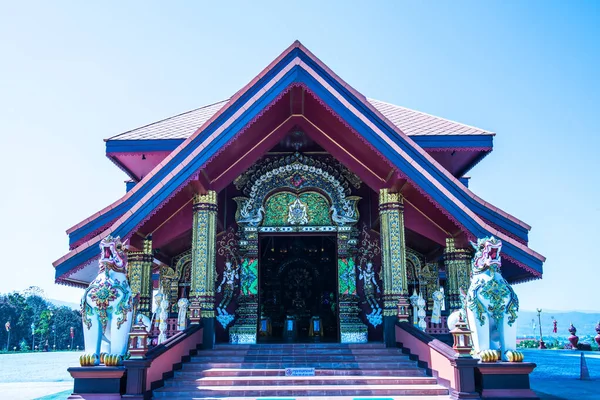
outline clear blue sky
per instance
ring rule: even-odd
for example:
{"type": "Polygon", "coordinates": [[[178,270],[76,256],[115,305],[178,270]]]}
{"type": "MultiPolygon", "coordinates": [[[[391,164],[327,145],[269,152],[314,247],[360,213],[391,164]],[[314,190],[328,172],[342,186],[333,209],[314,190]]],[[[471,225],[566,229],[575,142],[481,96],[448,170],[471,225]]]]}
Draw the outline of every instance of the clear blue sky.
{"type": "Polygon", "coordinates": [[[315,1],[235,2],[103,2],[103,6],[82,2],[0,1],[0,132],[2,188],[0,199],[0,241],[4,254],[0,293],[39,284],[53,298],[78,302],[81,291],[53,284],[52,262],[68,250],[66,229],[123,195],[125,175],[104,156],[104,138],[232,95],[297,38],[337,73],[364,95],[497,132],[494,152],[472,171],[472,189],[486,200],[532,225],[530,246],[547,257],[544,280],[515,286],[523,309],[598,309],[598,227],[600,223],[599,135],[597,121],[600,104],[600,9],[597,2],[432,2],[421,6],[398,1],[356,2],[315,1]]]}

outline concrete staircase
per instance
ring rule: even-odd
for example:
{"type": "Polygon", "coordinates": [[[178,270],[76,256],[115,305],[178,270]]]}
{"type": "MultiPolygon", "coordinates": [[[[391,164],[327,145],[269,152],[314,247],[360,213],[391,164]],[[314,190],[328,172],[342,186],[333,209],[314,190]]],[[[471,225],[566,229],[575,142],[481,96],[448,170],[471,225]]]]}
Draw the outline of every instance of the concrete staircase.
{"type": "Polygon", "coordinates": [[[153,392],[153,398],[186,399],[229,399],[268,398],[272,400],[283,398],[348,399],[367,398],[402,399],[437,400],[448,399],[448,389],[438,384],[436,379],[426,376],[425,372],[398,349],[387,349],[380,343],[350,345],[340,344],[276,344],[254,345],[217,345],[214,350],[200,352],[164,383],[164,387],[157,389],[153,392]],[[285,367],[315,367],[315,376],[285,376],[285,367]]]}

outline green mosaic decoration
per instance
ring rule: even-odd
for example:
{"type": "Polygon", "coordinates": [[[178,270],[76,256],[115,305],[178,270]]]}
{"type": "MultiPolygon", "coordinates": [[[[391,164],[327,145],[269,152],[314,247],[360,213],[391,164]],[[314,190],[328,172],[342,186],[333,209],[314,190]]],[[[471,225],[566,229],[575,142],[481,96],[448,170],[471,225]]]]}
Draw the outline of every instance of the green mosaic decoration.
{"type": "Polygon", "coordinates": [[[466,293],[470,285],[471,261],[471,252],[469,249],[455,248],[455,238],[446,238],[446,247],[444,253],[444,262],[446,271],[448,291],[448,297],[450,309],[455,310],[463,308],[463,301],[461,298],[461,292],[466,293]]]}
{"type": "Polygon", "coordinates": [[[381,229],[382,251],[382,260],[384,272],[384,289],[386,294],[407,294],[406,263],[406,253],[404,235],[404,226],[402,196],[398,194],[390,193],[385,189],[380,190],[380,209],[381,229]]]}
{"type": "Polygon", "coordinates": [[[404,233],[403,204],[403,199],[401,194],[395,193],[391,193],[386,189],[380,189],[379,207],[381,226],[382,270],[384,289],[384,316],[391,316],[400,315],[400,311],[396,310],[402,310],[402,319],[407,315],[406,310],[401,307],[398,302],[400,299],[404,303],[408,294],[407,285],[406,253],[404,233]]]}
{"type": "Polygon", "coordinates": [[[345,295],[356,295],[356,272],[355,263],[353,258],[338,258],[338,283],[339,293],[345,295]]]}
{"type": "MultiPolygon", "coordinates": [[[[320,226],[328,225],[351,226],[358,222],[359,216],[357,204],[360,198],[351,195],[351,183],[359,186],[359,182],[355,182],[354,176],[332,160],[322,161],[297,153],[292,156],[280,157],[265,161],[241,176],[236,181],[236,185],[247,197],[236,197],[237,208],[235,218],[238,224],[250,226],[271,226],[275,227],[295,225],[320,226]],[[298,198],[307,208],[308,222],[298,218],[297,223],[289,223],[289,197],[274,199],[273,209],[270,215],[263,216],[263,212],[270,213],[265,209],[271,206],[264,200],[279,195],[274,193],[284,188],[286,193],[295,195],[293,202],[298,198]],[[323,194],[308,191],[317,187],[323,194]],[[313,193],[306,198],[302,198],[304,193],[313,193]],[[331,210],[332,216],[328,216],[331,210]]],[[[302,205],[296,204],[298,210],[302,205]]]]}
{"type": "Polygon", "coordinates": [[[117,316],[117,328],[127,321],[127,314],[132,308],[132,299],[130,295],[130,290],[126,280],[122,282],[117,279],[113,281],[103,281],[96,279],[86,290],[83,297],[82,306],[82,318],[85,326],[90,329],[92,325],[91,317],[94,310],[85,300],[88,296],[95,306],[95,311],[98,313],[103,335],[106,331],[109,313],[117,316]],[[119,302],[113,307],[115,299],[119,302]]]}
{"type": "Polygon", "coordinates": [[[190,308],[191,315],[194,315],[198,306],[202,309],[202,317],[214,317],[214,297],[216,272],[215,267],[216,257],[215,252],[216,242],[216,222],[217,200],[216,192],[212,191],[208,191],[207,195],[198,195],[194,198],[193,217],[192,262],[190,298],[194,299],[190,308]]]}
{"type": "Polygon", "coordinates": [[[244,295],[258,295],[258,259],[252,258],[244,258],[240,266],[240,272],[241,294],[244,295]]]}
{"type": "Polygon", "coordinates": [[[317,226],[324,226],[332,224],[329,214],[329,202],[324,196],[319,193],[311,191],[302,193],[298,195],[286,191],[273,194],[265,202],[265,216],[263,222],[263,226],[272,226],[274,227],[296,225],[317,226]]]}

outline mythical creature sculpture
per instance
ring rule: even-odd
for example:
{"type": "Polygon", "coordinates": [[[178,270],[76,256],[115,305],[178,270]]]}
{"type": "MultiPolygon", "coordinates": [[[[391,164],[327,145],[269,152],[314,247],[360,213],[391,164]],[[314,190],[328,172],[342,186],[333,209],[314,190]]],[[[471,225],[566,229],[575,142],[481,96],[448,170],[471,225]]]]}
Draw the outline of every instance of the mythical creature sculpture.
{"type": "Polygon", "coordinates": [[[469,326],[472,333],[475,354],[487,350],[501,350],[503,360],[507,360],[506,351],[514,352],[516,348],[516,331],[517,327],[515,323],[519,306],[517,297],[513,290],[501,274],[501,264],[500,253],[503,242],[493,237],[480,239],[471,244],[476,251],[472,262],[471,283],[467,293],[466,304],[466,313],[469,326]]]}
{"type": "Polygon", "coordinates": [[[263,218],[265,210],[263,206],[261,206],[257,211],[255,215],[250,215],[249,213],[243,214],[242,213],[242,218],[240,218],[237,222],[240,224],[246,224],[251,226],[255,226],[259,225],[263,218]]]}
{"type": "Polygon", "coordinates": [[[129,334],[133,318],[132,292],[127,279],[127,259],[125,247],[119,237],[106,236],[100,243],[99,274],[84,292],[81,303],[85,351],[88,357],[94,359],[93,364],[97,366],[100,362],[100,354],[105,353],[115,356],[124,356],[127,350],[129,334]]]}
{"type": "Polygon", "coordinates": [[[376,296],[376,292],[378,295],[381,291],[377,283],[375,270],[371,262],[367,262],[365,266],[363,267],[359,265],[359,279],[363,281],[363,288],[365,297],[372,311],[366,317],[373,327],[376,327],[382,323],[382,310],[377,301],[376,296]]]}
{"type": "Polygon", "coordinates": [[[338,225],[342,226],[346,224],[353,224],[357,222],[357,219],[354,218],[346,215],[339,214],[337,209],[333,205],[329,208],[332,212],[332,216],[331,217],[333,221],[334,222],[338,225]]]}

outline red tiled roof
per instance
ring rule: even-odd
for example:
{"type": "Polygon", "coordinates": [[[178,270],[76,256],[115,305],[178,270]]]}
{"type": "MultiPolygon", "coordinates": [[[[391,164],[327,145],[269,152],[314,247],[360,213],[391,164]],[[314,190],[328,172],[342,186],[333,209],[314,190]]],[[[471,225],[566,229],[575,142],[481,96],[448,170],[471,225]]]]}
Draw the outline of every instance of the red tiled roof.
{"type": "Polygon", "coordinates": [[[409,135],[493,135],[493,132],[474,127],[421,112],[373,99],[367,99],[371,104],[391,122],[403,132],[409,135]]]}
{"type": "Polygon", "coordinates": [[[228,100],[218,102],[208,105],[159,121],[116,135],[105,140],[105,141],[114,140],[143,140],[166,139],[186,139],[190,136],[201,126],[226,104],[228,100]]]}
{"type": "MultiPolygon", "coordinates": [[[[372,99],[366,99],[371,104],[398,128],[409,136],[432,135],[490,135],[495,133],[403,107],[372,99]]],[[[229,101],[225,100],[184,113],[114,136],[105,140],[150,140],[173,139],[186,139],[191,135],[229,101]]]]}

